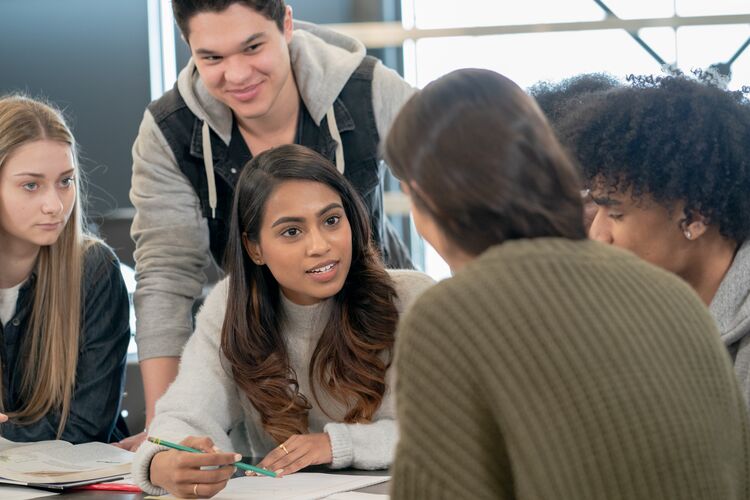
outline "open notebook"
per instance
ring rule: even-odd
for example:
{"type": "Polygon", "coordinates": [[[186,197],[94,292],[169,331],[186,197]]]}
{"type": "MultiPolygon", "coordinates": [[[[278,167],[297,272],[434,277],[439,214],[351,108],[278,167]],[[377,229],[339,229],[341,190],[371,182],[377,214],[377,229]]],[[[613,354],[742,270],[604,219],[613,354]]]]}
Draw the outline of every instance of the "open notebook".
{"type": "Polygon", "coordinates": [[[0,438],[0,483],[15,484],[53,489],[62,489],[75,486],[119,479],[130,473],[130,467],[134,454],[110,445],[96,442],[76,445],[63,441],[44,441],[28,443],[19,443],[0,438]]]}

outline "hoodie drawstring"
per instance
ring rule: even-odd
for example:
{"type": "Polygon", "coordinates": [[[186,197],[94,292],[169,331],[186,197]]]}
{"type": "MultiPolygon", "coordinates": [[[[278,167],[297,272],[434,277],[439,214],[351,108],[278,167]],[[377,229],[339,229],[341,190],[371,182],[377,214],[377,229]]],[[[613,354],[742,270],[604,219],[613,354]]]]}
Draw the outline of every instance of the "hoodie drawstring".
{"type": "Polygon", "coordinates": [[[214,173],[213,157],[210,136],[210,129],[208,123],[204,119],[202,129],[202,140],[204,164],[205,168],[208,185],[208,189],[209,205],[211,209],[212,217],[214,220],[216,217],[217,195],[215,178],[214,173]]]}
{"type": "Polygon", "coordinates": [[[335,158],[336,166],[339,172],[343,174],[345,169],[345,165],[343,145],[337,124],[333,106],[331,106],[326,114],[328,127],[332,138],[336,141],[337,145],[335,158]]]}

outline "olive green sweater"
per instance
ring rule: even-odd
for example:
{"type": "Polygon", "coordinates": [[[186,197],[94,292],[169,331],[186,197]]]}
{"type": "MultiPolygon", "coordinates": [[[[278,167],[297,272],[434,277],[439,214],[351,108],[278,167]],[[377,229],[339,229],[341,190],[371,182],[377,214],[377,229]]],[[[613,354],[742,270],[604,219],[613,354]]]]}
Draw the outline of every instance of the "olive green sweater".
{"type": "Polygon", "coordinates": [[[686,283],[626,252],[591,241],[538,239],[509,242],[490,249],[451,278],[426,291],[404,319],[397,336],[397,412],[401,435],[393,470],[392,499],[551,499],[557,500],[750,499],[748,480],[750,476],[748,418],[729,359],[710,314],[686,283]]]}

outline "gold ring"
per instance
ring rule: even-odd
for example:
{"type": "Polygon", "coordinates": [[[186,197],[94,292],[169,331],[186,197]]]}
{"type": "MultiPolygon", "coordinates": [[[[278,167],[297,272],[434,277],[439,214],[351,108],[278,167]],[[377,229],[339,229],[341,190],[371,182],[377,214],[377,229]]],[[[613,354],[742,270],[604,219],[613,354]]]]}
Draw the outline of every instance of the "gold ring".
{"type": "Polygon", "coordinates": [[[196,497],[198,497],[197,489],[198,487],[198,483],[195,483],[194,485],[193,492],[196,497]]]}
{"type": "Polygon", "coordinates": [[[281,445],[280,443],[280,447],[288,456],[289,452],[283,443],[281,445]]]}

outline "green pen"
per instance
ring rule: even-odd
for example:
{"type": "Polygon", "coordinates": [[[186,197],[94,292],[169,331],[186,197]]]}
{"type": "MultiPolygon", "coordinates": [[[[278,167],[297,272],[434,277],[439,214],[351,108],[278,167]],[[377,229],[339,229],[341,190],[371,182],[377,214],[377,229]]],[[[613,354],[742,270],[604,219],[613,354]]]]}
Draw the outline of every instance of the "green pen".
{"type": "MultiPolygon", "coordinates": [[[[153,437],[148,437],[147,440],[155,444],[182,451],[196,453],[204,453],[203,451],[193,448],[174,443],[153,437]]],[[[241,462],[235,462],[233,465],[240,469],[247,471],[251,471],[260,474],[271,477],[277,477],[277,474],[266,469],[241,462]]]]}

